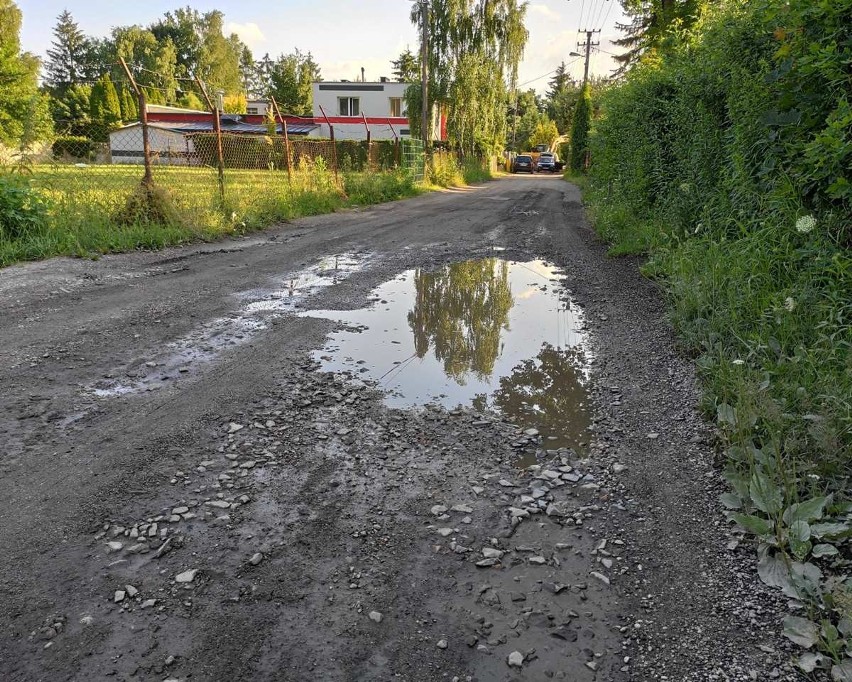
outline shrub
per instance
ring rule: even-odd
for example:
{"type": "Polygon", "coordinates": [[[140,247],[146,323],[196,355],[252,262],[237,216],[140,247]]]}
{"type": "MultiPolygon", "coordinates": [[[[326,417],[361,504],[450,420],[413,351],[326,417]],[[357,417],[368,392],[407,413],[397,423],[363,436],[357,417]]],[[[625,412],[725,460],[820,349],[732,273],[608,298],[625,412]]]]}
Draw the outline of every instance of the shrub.
{"type": "Polygon", "coordinates": [[[571,151],[570,166],[573,171],[577,172],[585,169],[588,152],[588,139],[592,116],[592,106],[590,85],[586,84],[577,103],[572,125],[571,138],[571,151]]]}
{"type": "Polygon", "coordinates": [[[0,176],[0,241],[10,241],[24,239],[38,233],[44,229],[47,217],[47,207],[45,202],[36,192],[18,179],[8,176],[0,176]]]}
{"type": "Polygon", "coordinates": [[[93,155],[95,148],[95,143],[89,138],[84,136],[70,135],[57,136],[52,145],[52,152],[54,157],[61,159],[67,158],[80,159],[90,159],[93,155]]]}

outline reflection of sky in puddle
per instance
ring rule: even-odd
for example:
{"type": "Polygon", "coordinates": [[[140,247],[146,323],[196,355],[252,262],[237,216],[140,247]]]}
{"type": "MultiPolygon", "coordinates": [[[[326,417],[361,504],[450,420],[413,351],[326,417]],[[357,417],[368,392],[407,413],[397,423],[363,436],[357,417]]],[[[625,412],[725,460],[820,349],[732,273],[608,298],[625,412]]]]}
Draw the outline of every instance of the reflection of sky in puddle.
{"type": "Polygon", "coordinates": [[[560,277],[554,268],[541,261],[518,263],[493,258],[453,264],[433,272],[410,270],[373,291],[371,308],[352,311],[308,311],[305,315],[340,320],[351,327],[332,334],[324,348],[314,353],[328,371],[348,370],[374,380],[388,392],[387,404],[405,408],[436,401],[448,407],[467,405],[498,411],[513,422],[538,428],[546,438],[545,447],[577,447],[588,440],[590,423],[582,346],[582,316],[574,305],[560,300],[560,277]]]}

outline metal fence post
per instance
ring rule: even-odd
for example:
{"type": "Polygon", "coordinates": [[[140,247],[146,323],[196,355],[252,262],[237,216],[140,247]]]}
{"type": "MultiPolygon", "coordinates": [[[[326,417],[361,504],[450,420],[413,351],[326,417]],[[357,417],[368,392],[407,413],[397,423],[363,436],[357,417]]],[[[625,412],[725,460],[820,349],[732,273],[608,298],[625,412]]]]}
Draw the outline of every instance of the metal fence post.
{"type": "Polygon", "coordinates": [[[320,110],[329,128],[332,147],[333,165],[335,180],[339,187],[337,152],[334,129],[322,106],[319,106],[320,110]]]}
{"type": "Polygon", "coordinates": [[[143,181],[148,186],[153,185],[153,178],[151,164],[150,142],[147,112],[147,104],[144,92],[138,85],[135,80],[124,59],[120,57],[120,62],[138,99],[139,117],[142,133],[144,170],[143,181]]]}
{"type": "Polygon", "coordinates": [[[195,81],[202,93],[210,111],[213,116],[213,120],[214,132],[216,137],[218,169],[218,182],[221,206],[224,207],[225,203],[224,170],[224,159],[220,116],[220,112],[218,106],[214,106],[210,98],[202,81],[195,75],[195,81]]]}
{"type": "Polygon", "coordinates": [[[271,97],[271,102],[273,106],[276,117],[281,120],[283,135],[285,143],[285,151],[288,177],[288,181],[292,186],[292,159],[287,127],[287,123],[281,115],[278,105],[274,97],[271,97]]]}

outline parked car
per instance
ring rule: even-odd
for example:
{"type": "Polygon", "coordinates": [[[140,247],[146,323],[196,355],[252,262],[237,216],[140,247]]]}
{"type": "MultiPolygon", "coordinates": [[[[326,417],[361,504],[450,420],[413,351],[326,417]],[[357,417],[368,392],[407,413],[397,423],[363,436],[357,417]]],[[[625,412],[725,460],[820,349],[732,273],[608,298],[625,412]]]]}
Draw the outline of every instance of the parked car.
{"type": "Polygon", "coordinates": [[[525,172],[534,173],[536,169],[535,164],[531,156],[527,155],[520,155],[515,158],[512,167],[512,173],[525,172]]]}
{"type": "Polygon", "coordinates": [[[537,167],[541,171],[554,172],[557,170],[556,163],[556,157],[553,153],[547,152],[543,152],[539,157],[537,167]]]}

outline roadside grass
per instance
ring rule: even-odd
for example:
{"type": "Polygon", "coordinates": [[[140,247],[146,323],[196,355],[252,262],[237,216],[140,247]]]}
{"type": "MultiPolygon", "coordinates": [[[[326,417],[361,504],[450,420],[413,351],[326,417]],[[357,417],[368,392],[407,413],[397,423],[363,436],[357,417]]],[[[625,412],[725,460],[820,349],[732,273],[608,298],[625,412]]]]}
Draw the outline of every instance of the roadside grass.
{"type": "Polygon", "coordinates": [[[154,167],[154,185],[161,189],[172,219],[166,223],[137,218],[126,220],[128,198],[140,187],[141,169],[137,166],[87,166],[57,165],[35,166],[25,175],[17,175],[10,182],[29,191],[42,208],[42,219],[11,239],[0,230],[0,267],[24,260],[36,260],[58,255],[87,257],[110,252],[158,248],[197,241],[211,241],[264,228],[272,223],[415,196],[426,190],[405,171],[341,173],[340,186],[324,164],[318,163],[294,172],[290,178],[280,171],[226,169],[224,180],[224,203],[219,188],[217,170],[208,168],[154,167]]]}
{"type": "Polygon", "coordinates": [[[432,156],[428,165],[425,183],[432,186],[444,188],[464,186],[493,179],[493,175],[485,161],[470,159],[460,162],[455,155],[449,152],[436,152],[432,156]]]}

